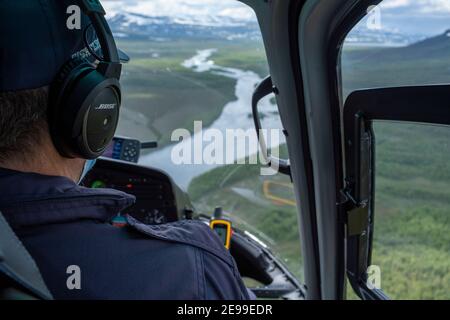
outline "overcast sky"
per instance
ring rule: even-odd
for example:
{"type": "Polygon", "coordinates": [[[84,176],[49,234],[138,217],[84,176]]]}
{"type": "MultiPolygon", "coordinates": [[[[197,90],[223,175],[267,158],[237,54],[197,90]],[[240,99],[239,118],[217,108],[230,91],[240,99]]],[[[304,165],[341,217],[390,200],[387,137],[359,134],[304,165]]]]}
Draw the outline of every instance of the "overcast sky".
{"type": "Polygon", "coordinates": [[[252,10],[246,5],[236,0],[103,0],[102,2],[109,15],[119,12],[124,9],[129,12],[144,14],[154,16],[169,16],[181,19],[194,17],[196,21],[204,18],[208,20],[212,17],[219,17],[224,16],[247,20],[252,19],[256,19],[252,10]]]}
{"type": "MultiPolygon", "coordinates": [[[[131,12],[155,16],[170,16],[181,21],[185,20],[188,21],[193,18],[198,21],[205,20],[211,20],[211,17],[218,18],[226,16],[244,20],[255,19],[253,12],[250,8],[236,0],[102,0],[106,10],[112,15],[123,10],[131,12]]],[[[450,28],[450,0],[384,0],[381,4],[381,17],[382,27],[386,29],[395,30],[399,32],[425,34],[435,34],[450,28]]]]}
{"type": "Polygon", "coordinates": [[[395,30],[404,33],[411,33],[427,35],[431,35],[441,33],[450,28],[450,0],[385,0],[380,4],[381,12],[381,20],[383,28],[395,30]]]}

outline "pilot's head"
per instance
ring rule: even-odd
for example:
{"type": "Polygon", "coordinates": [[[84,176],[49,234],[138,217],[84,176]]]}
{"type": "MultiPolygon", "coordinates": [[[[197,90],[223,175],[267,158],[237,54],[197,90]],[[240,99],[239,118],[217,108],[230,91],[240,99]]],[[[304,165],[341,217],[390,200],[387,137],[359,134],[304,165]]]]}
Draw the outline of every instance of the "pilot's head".
{"type": "Polygon", "coordinates": [[[12,1],[0,0],[0,29],[2,33],[0,40],[0,167],[27,172],[65,176],[78,181],[111,140],[117,125],[121,97],[119,81],[121,67],[119,59],[127,59],[126,55],[116,49],[108,27],[103,18],[96,0],[91,1],[59,0],[30,0],[12,1]]]}

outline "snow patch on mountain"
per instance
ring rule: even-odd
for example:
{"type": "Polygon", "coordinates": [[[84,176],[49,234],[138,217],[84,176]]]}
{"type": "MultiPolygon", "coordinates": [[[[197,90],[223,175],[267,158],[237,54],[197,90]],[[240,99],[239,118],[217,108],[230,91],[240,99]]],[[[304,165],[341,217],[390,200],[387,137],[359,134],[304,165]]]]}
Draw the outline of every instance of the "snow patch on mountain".
{"type": "Polygon", "coordinates": [[[104,1],[103,3],[107,12],[107,18],[112,18],[125,12],[131,14],[136,14],[136,16],[132,15],[133,23],[141,24],[145,21],[141,21],[139,15],[144,15],[148,17],[169,17],[174,23],[191,25],[214,26],[231,26],[242,25],[252,21],[256,21],[256,17],[252,9],[246,5],[235,0],[153,0],[149,1],[125,0],[115,0],[113,1],[104,1]]]}
{"type": "Polygon", "coordinates": [[[206,38],[231,40],[243,38],[257,40],[261,37],[258,25],[256,20],[240,20],[233,17],[209,17],[207,21],[200,17],[197,19],[166,16],[149,16],[137,13],[123,11],[123,12],[108,16],[108,22],[114,34],[119,37],[140,38],[155,40],[168,40],[174,38],[206,38]]]}
{"type": "MultiPolygon", "coordinates": [[[[207,23],[202,17],[197,20],[189,18],[183,19],[177,17],[163,16],[149,16],[142,14],[123,11],[109,17],[108,21],[115,36],[122,38],[135,38],[150,39],[154,41],[164,41],[176,38],[188,38],[224,40],[229,41],[244,39],[260,40],[261,36],[258,24],[255,20],[239,20],[232,17],[210,17],[207,23]]],[[[422,40],[425,37],[418,35],[410,35],[399,32],[395,30],[381,29],[374,30],[360,24],[353,29],[346,38],[346,44],[351,45],[365,45],[399,47],[408,45],[422,40]]]]}

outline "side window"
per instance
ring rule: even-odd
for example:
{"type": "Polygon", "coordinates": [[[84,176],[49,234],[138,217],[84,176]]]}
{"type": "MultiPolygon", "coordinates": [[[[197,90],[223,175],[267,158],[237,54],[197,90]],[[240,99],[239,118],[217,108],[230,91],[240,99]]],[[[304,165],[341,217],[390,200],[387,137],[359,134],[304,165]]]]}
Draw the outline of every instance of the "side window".
{"type": "MultiPolygon", "coordinates": [[[[446,126],[396,121],[374,121],[372,125],[374,138],[374,226],[371,264],[379,271],[379,286],[391,299],[450,299],[450,127],[446,126]]],[[[442,84],[450,84],[450,33],[449,28],[450,8],[446,2],[417,0],[413,2],[405,1],[385,0],[377,7],[368,8],[368,15],[357,24],[346,37],[342,50],[341,61],[341,89],[344,100],[353,92],[360,89],[442,84]]],[[[430,108],[422,112],[432,112],[432,97],[430,97],[430,108]]]]}
{"type": "MultiPolygon", "coordinates": [[[[252,93],[256,86],[269,72],[264,46],[256,16],[251,8],[236,0],[208,1],[199,0],[183,1],[170,0],[124,1],[105,0],[109,23],[120,47],[131,56],[131,62],[125,65],[121,81],[123,88],[123,99],[118,134],[135,138],[144,141],[158,141],[158,149],[144,150],[139,163],[163,170],[187,193],[197,212],[212,215],[216,207],[221,207],[223,212],[230,217],[235,226],[254,235],[268,246],[289,268],[301,280],[303,276],[296,208],[290,179],[280,174],[265,176],[260,174],[261,165],[248,160],[258,153],[258,146],[253,123],[251,101],[252,93]]],[[[264,122],[275,122],[279,116],[274,97],[267,99],[261,109],[264,122]]],[[[285,142],[279,141],[281,151],[287,153],[285,142]]]]}
{"type": "Polygon", "coordinates": [[[381,273],[381,289],[392,299],[450,299],[450,127],[412,123],[376,121],[373,125],[375,140],[375,197],[374,236],[372,254],[372,265],[379,266],[381,273]]]}

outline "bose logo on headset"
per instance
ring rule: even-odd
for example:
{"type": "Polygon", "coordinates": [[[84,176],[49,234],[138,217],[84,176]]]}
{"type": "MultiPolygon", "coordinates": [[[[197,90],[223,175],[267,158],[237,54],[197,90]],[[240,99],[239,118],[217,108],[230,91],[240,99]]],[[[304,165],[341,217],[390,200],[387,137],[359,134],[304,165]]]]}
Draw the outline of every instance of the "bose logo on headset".
{"type": "Polygon", "coordinates": [[[99,110],[108,110],[113,109],[118,105],[116,104],[100,104],[99,106],[94,109],[99,110]]]}
{"type": "Polygon", "coordinates": [[[113,138],[118,122],[121,99],[121,90],[119,81],[121,73],[121,65],[117,48],[111,31],[104,17],[105,11],[98,0],[80,0],[76,1],[82,11],[90,20],[91,24],[85,28],[83,35],[86,48],[99,62],[96,67],[82,59],[71,59],[64,65],[51,87],[51,104],[49,110],[49,121],[52,139],[60,154],[66,157],[80,157],[86,159],[94,159],[102,154],[113,138]],[[96,54],[87,39],[87,31],[92,25],[98,38],[99,45],[103,53],[101,57],[96,54]]]}

